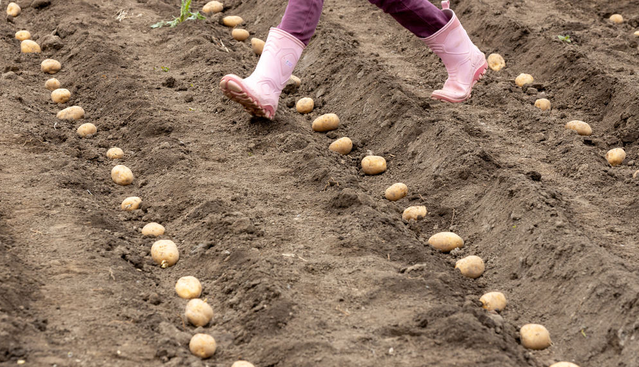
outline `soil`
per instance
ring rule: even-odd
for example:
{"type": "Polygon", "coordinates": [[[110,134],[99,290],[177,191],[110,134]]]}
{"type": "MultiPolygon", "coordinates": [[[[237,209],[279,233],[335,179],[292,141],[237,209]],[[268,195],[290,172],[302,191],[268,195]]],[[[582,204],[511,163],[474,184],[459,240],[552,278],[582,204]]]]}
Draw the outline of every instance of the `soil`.
{"type": "MultiPolygon", "coordinates": [[[[219,92],[218,83],[223,74],[249,75],[257,60],[248,42],[237,42],[219,22],[220,14],[172,28],[150,29],[151,24],[175,17],[178,0],[19,0],[23,14],[0,23],[0,366],[14,366],[20,359],[32,366],[229,366],[240,357],[259,366],[547,366],[562,359],[584,366],[639,366],[639,178],[633,179],[639,152],[639,89],[638,46],[639,8],[636,1],[456,0],[452,5],[473,40],[487,55],[496,51],[506,58],[507,68],[489,72],[468,102],[454,105],[433,101],[428,97],[447,77],[441,62],[416,38],[375,7],[362,0],[327,0],[319,28],[296,68],[302,87],[284,92],[275,121],[253,119],[219,92]],[[80,105],[99,130],[95,138],[79,139],[74,131],[81,123],[58,121],[39,64],[47,56],[64,63],[56,77],[73,93],[67,106],[80,105]],[[175,296],[174,283],[186,274],[198,277],[216,314],[210,326],[198,329],[185,324],[181,316],[186,301],[175,296]],[[180,262],[165,270],[155,265],[149,253],[153,239],[143,237],[139,229],[152,220],[163,224],[180,249],[180,262]],[[518,328],[527,323],[544,324],[554,343],[544,351],[527,351],[519,342],[518,328]],[[214,335],[219,347],[214,357],[203,361],[188,352],[188,340],[196,331],[214,335]],[[430,234],[451,230],[465,238],[465,247],[446,255],[427,246],[430,234]],[[480,279],[466,279],[453,268],[456,260],[469,255],[482,256],[488,269],[480,279]],[[499,315],[484,311],[478,300],[487,291],[503,291],[510,303],[499,315]],[[359,161],[369,153],[385,156],[390,169],[380,176],[364,176],[359,161]],[[342,122],[338,131],[322,134],[310,130],[311,120],[323,113],[338,113],[342,122]],[[21,54],[13,33],[27,28],[44,49],[42,54],[21,54]],[[132,186],[116,186],[110,179],[110,169],[121,162],[137,176],[132,186]],[[332,139],[350,136],[356,145],[352,154],[343,157],[326,149],[332,139]],[[407,183],[410,194],[394,203],[383,199],[384,188],[395,182],[407,183]],[[426,205],[429,213],[423,221],[402,222],[401,213],[409,205],[426,205]],[[621,167],[610,167],[603,156],[608,149],[622,146],[629,156],[621,167]],[[591,123],[594,134],[585,138],[563,128],[573,118],[591,123]],[[306,95],[315,99],[316,110],[306,116],[295,112],[294,101],[306,95]],[[122,212],[118,206],[129,195],[143,198],[141,210],[122,212]],[[522,71],[536,77],[534,85],[519,89],[513,80],[522,71]],[[127,156],[117,163],[104,154],[113,145],[123,148],[127,156]],[[542,95],[551,100],[554,108],[543,113],[532,105],[542,95]],[[607,20],[613,12],[623,14],[626,22],[615,26],[607,20]],[[570,43],[559,40],[557,35],[570,35],[570,43]]],[[[226,0],[224,15],[242,15],[251,34],[264,40],[283,13],[287,2],[272,0],[226,0]]],[[[198,10],[205,1],[193,1],[198,10]]]]}

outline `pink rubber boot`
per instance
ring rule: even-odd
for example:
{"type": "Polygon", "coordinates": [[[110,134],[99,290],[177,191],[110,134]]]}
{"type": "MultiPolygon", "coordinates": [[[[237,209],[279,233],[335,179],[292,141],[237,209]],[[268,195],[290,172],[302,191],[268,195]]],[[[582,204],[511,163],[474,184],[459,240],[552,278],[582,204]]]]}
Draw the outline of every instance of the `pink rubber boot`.
{"type": "Polygon", "coordinates": [[[450,19],[444,27],[431,36],[422,39],[431,49],[435,53],[440,57],[448,72],[448,78],[443,88],[432,93],[431,98],[454,103],[466,101],[471,95],[472,88],[485,74],[488,66],[484,55],[472,42],[453,11],[449,7],[449,0],[441,2],[443,11],[450,19]]]}
{"type": "Polygon", "coordinates": [[[278,28],[271,28],[261,56],[254,71],[248,78],[242,79],[235,75],[231,74],[224,76],[221,81],[220,86],[224,94],[232,100],[241,104],[252,115],[273,119],[278,106],[279,97],[291,75],[305,47],[302,42],[290,34],[278,28]]]}

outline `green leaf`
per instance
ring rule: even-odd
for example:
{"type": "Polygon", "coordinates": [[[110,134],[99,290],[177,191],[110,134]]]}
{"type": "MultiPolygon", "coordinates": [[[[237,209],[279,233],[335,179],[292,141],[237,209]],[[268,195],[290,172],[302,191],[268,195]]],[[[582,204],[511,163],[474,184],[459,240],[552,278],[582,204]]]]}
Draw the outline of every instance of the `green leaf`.
{"type": "Polygon", "coordinates": [[[198,12],[194,13],[190,13],[190,16],[186,19],[189,20],[198,20],[196,19],[203,20],[207,18],[198,12]]]}
{"type": "Polygon", "coordinates": [[[188,19],[188,17],[190,14],[190,10],[191,0],[182,0],[181,10],[180,17],[180,22],[182,22],[188,19]]]}
{"type": "Polygon", "coordinates": [[[170,26],[172,28],[187,20],[203,20],[207,18],[198,12],[200,11],[194,13],[190,12],[190,7],[193,0],[182,0],[180,8],[180,16],[175,18],[171,21],[162,21],[152,25],[151,28],[160,28],[166,25],[170,26]]]}
{"type": "Polygon", "coordinates": [[[182,0],[181,15],[183,17],[184,17],[189,13],[192,0],[182,0]]]}
{"type": "Polygon", "coordinates": [[[558,35],[559,40],[569,43],[571,43],[570,35],[562,36],[563,35],[558,35]]]}

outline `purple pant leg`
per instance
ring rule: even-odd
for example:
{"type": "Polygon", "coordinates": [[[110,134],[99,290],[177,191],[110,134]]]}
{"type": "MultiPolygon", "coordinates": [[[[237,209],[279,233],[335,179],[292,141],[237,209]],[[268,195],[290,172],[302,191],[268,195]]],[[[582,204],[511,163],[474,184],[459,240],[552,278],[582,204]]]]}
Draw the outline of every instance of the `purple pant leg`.
{"type": "MultiPolygon", "coordinates": [[[[377,6],[397,20],[400,24],[419,37],[424,38],[432,35],[448,23],[449,19],[443,12],[427,0],[368,0],[373,4],[377,6]]],[[[314,33],[320,18],[324,0],[289,0],[284,16],[278,28],[283,30],[294,36],[307,45],[314,33]]]]}
{"type": "Polygon", "coordinates": [[[446,14],[427,0],[369,0],[369,2],[377,6],[385,12],[389,14],[403,26],[420,38],[425,38],[431,36],[449,22],[449,20],[446,14]]]}
{"type": "Polygon", "coordinates": [[[324,0],[289,0],[289,2],[284,15],[280,24],[277,28],[281,29],[292,35],[307,45],[314,33],[320,18],[324,0]]]}

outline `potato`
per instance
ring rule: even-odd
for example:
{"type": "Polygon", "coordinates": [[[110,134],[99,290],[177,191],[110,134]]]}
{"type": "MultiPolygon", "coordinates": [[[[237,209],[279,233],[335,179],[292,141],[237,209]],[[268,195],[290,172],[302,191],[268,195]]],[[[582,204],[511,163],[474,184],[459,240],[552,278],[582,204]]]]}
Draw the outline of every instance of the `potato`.
{"type": "Polygon", "coordinates": [[[454,233],[450,232],[440,232],[430,237],[428,241],[429,245],[438,250],[444,252],[449,252],[456,248],[460,248],[464,246],[464,240],[458,235],[454,233]]]}
{"type": "Polygon", "coordinates": [[[544,326],[537,324],[527,324],[521,327],[520,332],[521,342],[523,346],[529,349],[538,350],[544,349],[550,346],[552,344],[548,330],[544,326]]]}
{"type": "Polygon", "coordinates": [[[610,16],[609,20],[616,24],[620,24],[624,22],[622,15],[618,14],[614,14],[610,16]]]}
{"type": "Polygon", "coordinates": [[[480,257],[472,255],[459,260],[456,262],[455,269],[459,269],[462,275],[474,279],[480,277],[484,273],[485,269],[485,265],[483,261],[480,257]]]}
{"type": "Polygon", "coordinates": [[[55,78],[50,78],[52,79],[48,79],[45,83],[45,88],[51,91],[53,91],[60,88],[61,85],[59,81],[55,78]]]}
{"type": "Polygon", "coordinates": [[[81,137],[82,138],[89,138],[96,134],[97,132],[97,128],[94,124],[90,123],[85,123],[78,127],[77,132],[76,130],[77,135],[81,137]]]}
{"type": "Polygon", "coordinates": [[[24,53],[40,53],[41,49],[39,45],[35,42],[31,40],[25,40],[21,42],[21,52],[24,53]]]}
{"type": "Polygon", "coordinates": [[[314,108],[314,102],[312,98],[310,98],[306,97],[299,100],[296,104],[296,111],[302,114],[311,113],[314,108]]]}
{"type": "Polygon", "coordinates": [[[495,71],[499,71],[500,70],[506,66],[504,58],[500,55],[495,53],[488,55],[487,61],[490,68],[495,71]]]}
{"type": "Polygon", "coordinates": [[[165,232],[165,227],[157,223],[153,222],[147,224],[143,227],[141,232],[143,236],[156,237],[163,235],[165,232]]]}
{"type": "Polygon", "coordinates": [[[289,83],[291,83],[298,87],[301,85],[301,79],[298,77],[294,75],[290,75],[292,76],[289,79],[289,83]]]}
{"type": "Polygon", "coordinates": [[[317,132],[325,132],[337,129],[339,125],[340,121],[337,115],[333,113],[328,113],[330,114],[325,114],[318,117],[313,121],[312,125],[312,129],[317,132]]]}
{"type": "Polygon", "coordinates": [[[634,34],[634,36],[639,37],[639,31],[635,31],[634,34]]]}
{"type": "Polygon", "coordinates": [[[395,183],[386,189],[385,194],[386,199],[390,200],[391,201],[395,201],[399,200],[403,198],[407,195],[408,191],[408,186],[403,183],[395,183]]]}
{"type": "Polygon", "coordinates": [[[203,359],[213,356],[216,350],[216,344],[215,340],[212,336],[205,334],[198,333],[194,335],[191,339],[189,343],[189,348],[191,353],[203,359]]]}
{"type": "Polygon", "coordinates": [[[17,17],[21,12],[21,9],[19,5],[13,2],[10,2],[8,5],[7,10],[7,14],[13,17],[17,17]]]}
{"type": "Polygon", "coordinates": [[[15,38],[20,41],[31,39],[31,35],[29,31],[23,30],[15,33],[15,38]]]}
{"type": "Polygon", "coordinates": [[[490,292],[483,295],[480,299],[483,308],[489,311],[499,311],[503,310],[506,306],[507,302],[506,298],[504,294],[500,292],[490,292]]]}
{"type": "Polygon", "coordinates": [[[133,211],[139,209],[142,199],[138,197],[128,197],[123,201],[121,205],[121,209],[125,211],[133,211]]]}
{"type": "Polygon", "coordinates": [[[625,151],[621,148],[615,148],[610,150],[606,153],[605,157],[610,165],[613,166],[617,166],[621,165],[623,161],[626,157],[626,155],[625,151]]]}
{"type": "Polygon", "coordinates": [[[60,62],[56,60],[50,59],[45,59],[41,64],[41,71],[50,74],[54,74],[61,70],[62,66],[60,62]]]}
{"type": "Polygon", "coordinates": [[[589,124],[585,123],[585,122],[577,120],[573,120],[573,121],[568,122],[565,126],[566,129],[570,129],[575,131],[580,135],[584,136],[588,136],[592,134],[592,129],[589,124]]]}
{"type": "Polygon", "coordinates": [[[124,157],[124,153],[123,150],[117,147],[111,147],[106,153],[107,158],[112,159],[121,159],[124,157]]]}
{"type": "Polygon", "coordinates": [[[84,118],[85,112],[81,107],[77,106],[73,106],[64,109],[58,112],[57,117],[58,119],[67,120],[78,120],[84,118]]]}
{"type": "Polygon", "coordinates": [[[255,54],[260,55],[262,54],[265,44],[265,41],[262,40],[257,38],[252,38],[251,41],[252,48],[255,54]]]}
{"type": "Polygon", "coordinates": [[[516,77],[515,82],[519,87],[523,87],[525,84],[529,84],[533,82],[535,80],[534,79],[531,75],[523,73],[516,77]]]}
{"type": "Polygon", "coordinates": [[[151,253],[153,260],[163,268],[169,267],[174,265],[179,259],[179,253],[178,249],[176,245],[173,241],[169,240],[159,240],[153,244],[151,249],[151,253]]]}
{"type": "Polygon", "coordinates": [[[361,160],[361,165],[363,170],[365,174],[371,175],[375,175],[383,173],[387,170],[387,166],[386,161],[383,157],[377,156],[367,156],[361,160]]]}
{"type": "Polygon", "coordinates": [[[112,179],[116,184],[125,186],[130,184],[134,181],[134,176],[131,170],[127,167],[123,165],[117,165],[111,170],[111,175],[112,179]]]}
{"type": "Polygon", "coordinates": [[[579,367],[578,365],[568,362],[559,362],[551,365],[550,367],[579,367]]]}
{"type": "Polygon", "coordinates": [[[345,155],[350,153],[353,147],[353,144],[350,138],[346,137],[342,137],[342,138],[336,140],[329,145],[329,150],[345,155]]]}
{"type": "Polygon", "coordinates": [[[69,101],[71,96],[71,94],[69,90],[65,89],[55,89],[51,94],[51,98],[53,102],[58,103],[65,103],[69,101]]]}
{"type": "Polygon", "coordinates": [[[349,153],[353,150],[353,141],[347,137],[343,137],[338,139],[331,143],[328,147],[329,150],[331,150],[340,154],[344,154],[345,155],[349,153]]]}
{"type": "Polygon", "coordinates": [[[199,280],[192,276],[186,276],[181,278],[176,282],[175,289],[178,296],[185,299],[189,299],[198,298],[201,294],[202,290],[202,286],[199,280]]]}
{"type": "Polygon", "coordinates": [[[637,176],[639,176],[639,170],[636,170],[633,174],[632,176],[634,180],[635,178],[636,180],[637,176]]]}
{"type": "Polygon", "coordinates": [[[203,6],[202,12],[208,15],[216,13],[222,12],[223,8],[223,3],[221,3],[217,1],[210,1],[203,6]]]}
{"type": "Polygon", "coordinates": [[[231,367],[255,367],[252,363],[245,361],[235,361],[231,367]]]}
{"type": "Polygon", "coordinates": [[[402,218],[404,221],[417,220],[425,217],[427,213],[427,210],[425,206],[411,206],[404,210],[403,215],[402,213],[402,218]]]}
{"type": "Polygon", "coordinates": [[[542,110],[543,111],[550,110],[551,108],[551,102],[547,99],[543,98],[541,99],[537,99],[534,105],[536,107],[542,110]]]}
{"type": "Polygon", "coordinates": [[[235,40],[239,41],[243,41],[247,39],[250,35],[250,33],[246,30],[237,28],[232,30],[232,36],[235,40]]]}
{"type": "Polygon", "coordinates": [[[195,326],[204,326],[208,324],[211,320],[213,316],[213,311],[210,305],[204,301],[200,299],[192,299],[187,303],[185,311],[185,315],[188,321],[195,326]]]}
{"type": "Polygon", "coordinates": [[[227,16],[222,19],[222,23],[226,26],[231,27],[235,27],[238,25],[239,25],[245,21],[240,17],[238,16],[227,16]]]}

